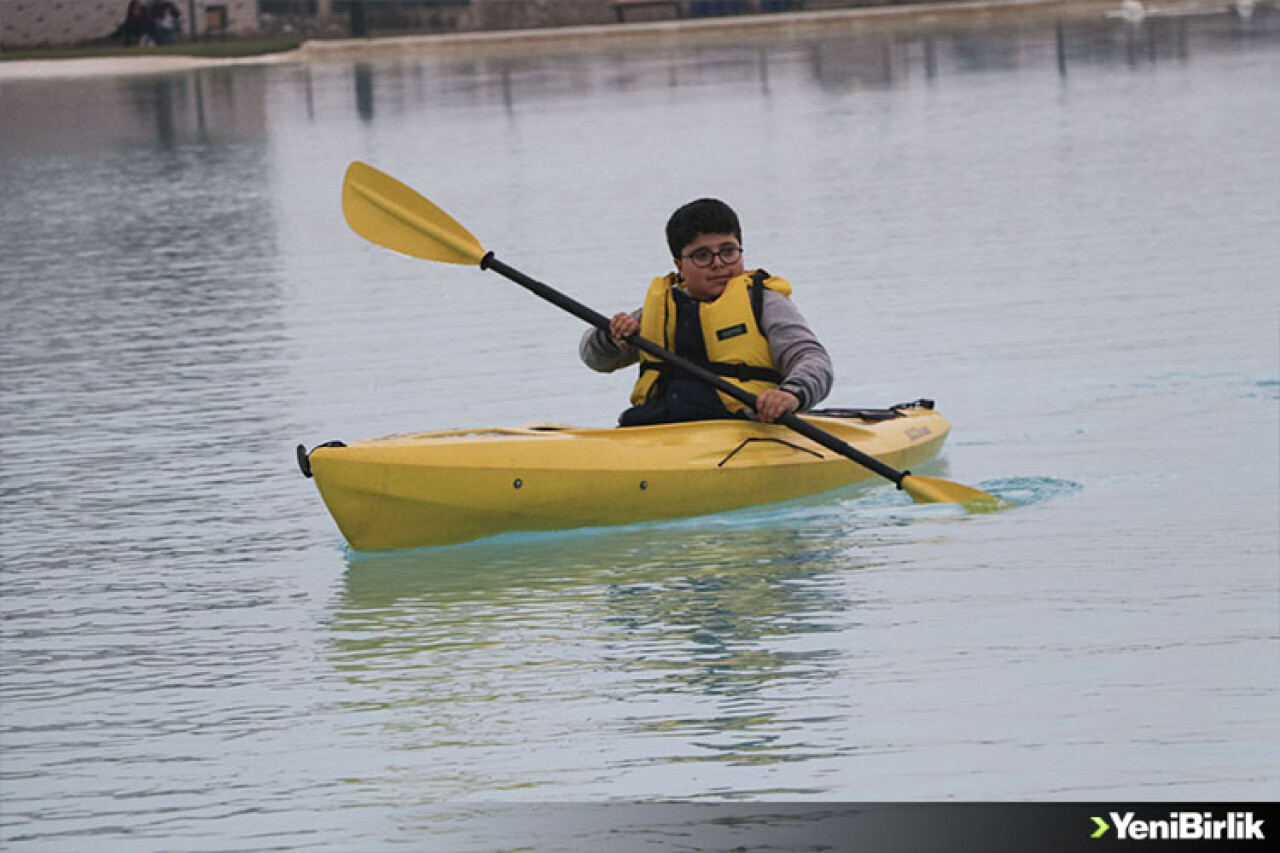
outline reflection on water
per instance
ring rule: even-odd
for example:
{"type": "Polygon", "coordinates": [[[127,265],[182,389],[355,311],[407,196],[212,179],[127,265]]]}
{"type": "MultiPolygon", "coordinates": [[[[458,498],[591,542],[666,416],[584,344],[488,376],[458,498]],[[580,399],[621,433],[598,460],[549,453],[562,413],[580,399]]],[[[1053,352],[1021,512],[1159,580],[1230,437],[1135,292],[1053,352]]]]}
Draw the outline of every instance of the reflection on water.
{"type": "Polygon", "coordinates": [[[1050,28],[1040,25],[1013,26],[990,23],[931,28],[906,22],[844,32],[836,31],[781,40],[767,35],[751,35],[690,50],[680,46],[597,49],[585,48],[572,54],[493,55],[487,58],[404,57],[384,63],[356,62],[353,67],[354,105],[361,120],[374,120],[378,91],[385,86],[383,109],[392,114],[414,111],[442,97],[450,102],[500,103],[507,111],[604,90],[630,93],[667,88],[712,86],[727,82],[756,87],[764,95],[772,94],[770,83],[780,72],[790,76],[792,68],[802,68],[810,82],[835,95],[862,88],[888,88],[922,78],[932,81],[952,76],[1053,68],[1064,81],[1075,71],[1121,66],[1133,68],[1193,60],[1195,54],[1243,47],[1273,36],[1280,23],[1280,14],[1268,7],[1246,21],[1215,9],[1194,15],[1159,17],[1132,24],[1092,17],[1058,21],[1050,28]]]}
{"type": "Polygon", "coordinates": [[[372,66],[368,63],[361,62],[356,64],[354,68],[356,107],[359,117],[366,122],[374,119],[374,98],[373,79],[374,75],[372,66]]]}
{"type": "MultiPolygon", "coordinates": [[[[304,91],[308,118],[315,119],[315,78],[337,71],[350,77],[353,107],[358,118],[371,122],[381,109],[390,114],[412,112],[442,98],[450,102],[499,103],[507,110],[608,89],[629,94],[648,89],[709,86],[731,81],[770,94],[770,78],[799,66],[812,84],[837,94],[856,88],[890,87],[913,80],[1053,67],[1064,80],[1073,71],[1123,65],[1133,67],[1192,61],[1199,53],[1264,46],[1280,26],[1280,12],[1265,6],[1247,20],[1214,10],[1196,14],[1150,18],[1135,24],[1099,18],[1072,18],[1052,26],[993,24],[923,27],[907,22],[779,39],[765,34],[691,48],[669,41],[658,47],[581,48],[567,55],[536,51],[519,57],[508,54],[460,58],[403,55],[391,61],[301,67],[296,76],[304,91]]],[[[4,123],[4,148],[13,151],[100,145],[105,138],[140,139],[151,133],[163,147],[182,142],[262,136],[266,119],[265,82],[268,73],[293,73],[253,67],[75,82],[0,84],[0,106],[6,116],[23,118],[4,123]],[[93,133],[76,132],[90,114],[93,133]]]]}
{"type": "Polygon", "coordinates": [[[274,275],[277,252],[272,221],[272,186],[259,140],[193,147],[200,131],[194,115],[175,123],[172,96],[191,93],[184,86],[133,81],[139,88],[126,88],[127,103],[158,109],[154,140],[133,139],[125,148],[82,158],[75,144],[46,158],[6,159],[0,189],[6,199],[2,224],[7,245],[23,247],[0,256],[0,298],[6,306],[0,360],[6,395],[2,424],[8,445],[7,486],[30,496],[6,515],[38,542],[55,519],[85,519],[92,525],[63,531],[45,544],[61,549],[69,534],[98,540],[104,529],[124,528],[140,536],[153,536],[151,525],[180,506],[156,502],[154,518],[130,521],[128,515],[108,514],[109,497],[81,488],[87,476],[128,493],[195,497],[197,481],[226,483],[237,455],[262,441],[261,431],[279,412],[261,378],[279,370],[281,293],[274,275]],[[27,458],[41,460],[39,465],[18,464],[27,458]]]}
{"type": "MultiPolygon", "coordinates": [[[[879,664],[859,651],[859,637],[888,615],[888,603],[858,585],[860,571],[895,569],[894,542],[920,539],[922,525],[964,523],[966,516],[947,507],[920,507],[897,495],[848,488],[849,498],[812,499],[714,517],[594,531],[508,535],[468,545],[386,554],[349,553],[343,600],[333,616],[334,666],[353,686],[377,688],[377,700],[360,699],[349,706],[369,728],[402,733],[400,749],[416,750],[448,740],[433,787],[459,794],[555,791],[580,785],[582,768],[541,766],[564,733],[563,719],[635,740],[632,750],[606,760],[618,783],[641,785],[655,770],[701,764],[749,767],[837,759],[882,746],[860,736],[853,722],[860,702],[845,683],[850,670],[879,664]],[[480,747],[495,758],[486,772],[465,765],[465,756],[480,747]],[[550,725],[543,719],[546,707],[556,708],[550,725]],[[492,737],[511,728],[511,739],[492,737]]],[[[999,484],[1027,506],[1072,489],[1048,479],[999,484]]],[[[754,796],[822,795],[822,786],[790,785],[752,790],[754,796]]],[[[704,793],[719,798],[744,795],[726,787],[704,793]]]]}
{"type": "Polygon", "coordinates": [[[297,535],[259,523],[280,511],[276,493],[265,485],[262,460],[290,420],[289,390],[273,382],[285,357],[273,211],[275,191],[265,151],[264,76],[215,74],[0,86],[4,115],[0,153],[0,383],[1,387],[0,517],[4,518],[2,632],[4,845],[69,847],[80,826],[129,825],[128,835],[162,832],[163,812],[191,791],[225,783],[226,738],[254,739],[283,724],[290,688],[274,669],[295,654],[292,643],[278,643],[281,629],[295,623],[297,587],[245,568],[297,547],[297,535]],[[273,700],[255,686],[266,679],[277,686],[273,700]]]}
{"type": "Polygon", "coordinates": [[[419,732],[402,747],[421,748],[454,730],[460,760],[474,745],[461,734],[467,720],[483,719],[486,740],[496,727],[523,726],[527,736],[511,741],[512,753],[481,778],[473,767],[464,779],[440,778],[439,785],[468,791],[551,785],[575,774],[537,766],[522,755],[538,755],[565,732],[560,725],[528,724],[552,703],[559,719],[584,720],[653,744],[618,764],[614,772],[685,761],[720,761],[725,753],[745,763],[798,761],[819,751],[846,751],[852,744],[817,746],[787,737],[795,727],[836,721],[819,703],[843,658],[824,638],[862,605],[846,597],[842,575],[860,567],[861,558],[833,550],[829,539],[767,530],[727,531],[677,525],[601,534],[511,537],[500,543],[390,555],[352,557],[344,601],[334,616],[335,666],[354,683],[379,685],[377,705],[361,704],[361,711],[382,711],[378,725],[419,732]]]}
{"type": "Polygon", "coordinates": [[[72,81],[57,80],[8,82],[0,78],[0,114],[6,118],[0,129],[0,155],[7,163],[14,155],[91,155],[108,150],[153,145],[164,150],[194,144],[218,146],[264,141],[267,132],[267,70],[243,68],[206,70],[177,74],[104,77],[72,81]]]}

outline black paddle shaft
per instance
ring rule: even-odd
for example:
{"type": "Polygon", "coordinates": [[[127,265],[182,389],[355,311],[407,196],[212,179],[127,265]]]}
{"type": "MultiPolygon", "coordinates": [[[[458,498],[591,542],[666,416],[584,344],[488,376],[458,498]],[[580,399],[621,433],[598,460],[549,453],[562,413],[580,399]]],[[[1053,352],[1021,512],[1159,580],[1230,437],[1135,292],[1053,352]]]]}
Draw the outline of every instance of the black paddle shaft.
{"type": "MultiPolygon", "coordinates": [[[[496,272],[540,297],[606,333],[610,328],[610,319],[572,298],[530,277],[499,260],[490,252],[481,259],[480,268],[496,272]]],[[[837,437],[790,413],[786,413],[778,419],[780,423],[820,445],[857,463],[894,483],[901,489],[903,479],[910,472],[901,472],[850,445],[837,437]]],[[[674,353],[637,334],[627,340],[635,347],[670,364],[743,403],[754,411],[757,403],[756,396],[696,363],[674,353]]]]}

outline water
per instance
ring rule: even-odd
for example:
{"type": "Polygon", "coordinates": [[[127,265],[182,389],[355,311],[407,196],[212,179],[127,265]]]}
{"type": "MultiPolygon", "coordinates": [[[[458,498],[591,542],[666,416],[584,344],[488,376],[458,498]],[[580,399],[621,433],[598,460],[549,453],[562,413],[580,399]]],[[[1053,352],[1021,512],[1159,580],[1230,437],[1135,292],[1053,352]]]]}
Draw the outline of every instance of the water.
{"type": "Polygon", "coordinates": [[[383,849],[401,842],[493,850],[477,814],[496,802],[1015,799],[1274,799],[1280,792],[1276,650],[1280,474],[1280,176],[1273,145],[1280,132],[1280,20],[1265,8],[1248,24],[1220,15],[1128,25],[1094,21],[1050,21],[935,30],[877,29],[530,52],[247,67],[75,80],[0,80],[0,161],[3,588],[0,847],[25,850],[383,849]],[[672,208],[698,194],[722,195],[742,213],[749,261],[784,276],[838,365],[834,405],[875,405],[934,396],[956,429],[935,473],[995,491],[1019,506],[987,516],[912,505],[886,487],[718,517],[613,530],[513,536],[460,547],[372,556],[351,554],[292,460],[293,445],[407,430],[552,421],[606,426],[623,405],[631,377],[592,375],[575,361],[579,323],[490,274],[396,257],[351,235],[339,213],[340,176],[351,159],[367,160],[424,191],[507,261],[606,312],[634,306],[648,278],[667,269],[659,229],[672,208]]]}

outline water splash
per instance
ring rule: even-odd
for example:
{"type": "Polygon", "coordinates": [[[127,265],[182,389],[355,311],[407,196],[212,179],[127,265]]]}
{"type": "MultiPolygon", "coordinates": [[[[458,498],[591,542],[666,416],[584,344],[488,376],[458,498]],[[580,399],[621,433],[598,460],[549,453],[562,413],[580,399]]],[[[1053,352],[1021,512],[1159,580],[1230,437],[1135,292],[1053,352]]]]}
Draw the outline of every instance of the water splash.
{"type": "Polygon", "coordinates": [[[1076,493],[1082,490],[1083,486],[1077,482],[1050,477],[1012,477],[981,482],[979,487],[1013,507],[1023,507],[1043,503],[1056,498],[1076,493]]]}

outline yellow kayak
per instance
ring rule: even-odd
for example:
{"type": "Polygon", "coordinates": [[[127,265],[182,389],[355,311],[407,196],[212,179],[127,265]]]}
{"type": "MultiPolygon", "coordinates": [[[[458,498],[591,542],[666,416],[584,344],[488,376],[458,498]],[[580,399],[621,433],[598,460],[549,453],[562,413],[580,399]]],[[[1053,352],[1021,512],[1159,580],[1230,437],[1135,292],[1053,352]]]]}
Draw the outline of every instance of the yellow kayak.
{"type": "MultiPolygon", "coordinates": [[[[543,423],[513,428],[472,429],[389,436],[346,445],[336,442],[297,452],[304,475],[312,476],[328,509],[353,550],[381,550],[457,543],[502,533],[612,525],[707,514],[798,498],[876,477],[870,471],[785,427],[737,419],[623,428],[577,428],[543,423]]],[[[891,466],[909,468],[937,454],[949,431],[949,423],[927,400],[880,410],[828,410],[805,415],[803,419],[891,466]]]]}

